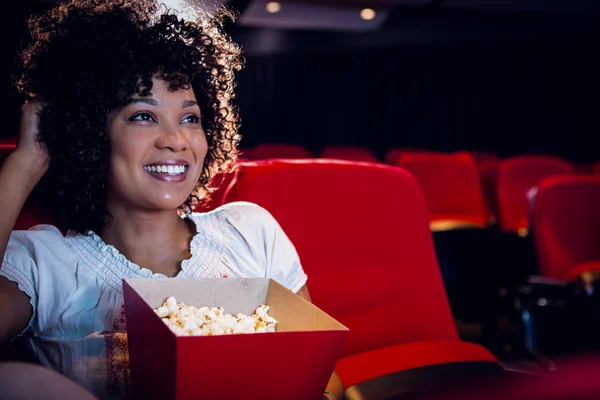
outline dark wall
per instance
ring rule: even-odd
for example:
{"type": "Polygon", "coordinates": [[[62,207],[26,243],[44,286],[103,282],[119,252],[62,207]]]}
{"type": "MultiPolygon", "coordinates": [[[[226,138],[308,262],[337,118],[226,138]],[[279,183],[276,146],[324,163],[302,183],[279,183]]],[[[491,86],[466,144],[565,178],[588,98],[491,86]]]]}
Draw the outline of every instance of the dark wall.
{"type": "MultiPolygon", "coordinates": [[[[280,32],[286,40],[275,41],[278,53],[261,55],[260,30],[244,35],[234,29],[234,37],[245,45],[247,60],[246,68],[239,73],[238,100],[242,116],[243,146],[249,147],[259,142],[272,141],[301,143],[316,152],[328,144],[351,144],[371,147],[381,156],[388,147],[413,146],[445,151],[479,149],[496,151],[504,156],[525,152],[553,153],[574,161],[587,161],[600,159],[595,142],[600,129],[597,115],[600,65],[596,55],[600,42],[599,30],[589,32],[596,19],[567,17],[537,20],[529,16],[523,21],[513,15],[501,18],[494,12],[493,17],[475,16],[425,20],[411,25],[402,20],[386,31],[361,34],[280,32]]],[[[16,4],[11,16],[5,16],[3,92],[8,105],[1,137],[15,136],[18,129],[18,108],[22,101],[12,85],[8,72],[25,28],[24,15],[49,7],[31,0],[25,0],[16,4]]]]}
{"type": "Polygon", "coordinates": [[[587,34],[545,38],[454,43],[427,44],[368,50],[328,52],[324,51],[249,57],[246,68],[239,74],[238,104],[241,108],[243,145],[249,147],[259,142],[274,141],[300,143],[316,151],[329,143],[370,146],[379,154],[393,146],[415,146],[444,151],[479,149],[495,151],[504,156],[525,152],[553,153],[575,161],[586,161],[600,158],[594,143],[600,130],[597,114],[600,64],[597,60],[598,37],[587,34]]]}

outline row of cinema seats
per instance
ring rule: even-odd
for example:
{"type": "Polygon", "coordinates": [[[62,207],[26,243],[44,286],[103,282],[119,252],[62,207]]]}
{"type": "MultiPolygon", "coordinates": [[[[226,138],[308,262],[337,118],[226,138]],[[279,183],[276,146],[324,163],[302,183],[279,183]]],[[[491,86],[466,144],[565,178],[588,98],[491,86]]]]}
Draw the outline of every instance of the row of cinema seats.
{"type": "MultiPolygon", "coordinates": [[[[503,231],[517,233],[523,236],[527,234],[529,226],[529,203],[527,194],[544,178],[552,175],[573,173],[592,174],[600,174],[600,162],[583,164],[575,164],[556,157],[543,155],[525,155],[501,159],[491,152],[467,151],[452,153],[434,152],[422,149],[397,148],[386,151],[384,162],[389,165],[399,166],[410,171],[417,178],[425,193],[434,230],[438,230],[461,223],[484,227],[497,224],[503,231]]],[[[245,160],[285,159],[324,158],[381,163],[370,149],[350,146],[327,146],[317,155],[298,144],[261,143],[250,149],[242,149],[241,158],[245,160]]]]}
{"type": "MultiPolygon", "coordinates": [[[[480,318],[483,311],[489,308],[487,302],[478,302],[480,310],[465,293],[464,285],[476,290],[473,282],[479,282],[478,288],[481,294],[474,294],[475,298],[495,292],[494,285],[505,285],[538,271],[530,232],[531,214],[531,202],[537,186],[543,179],[551,176],[578,172],[579,166],[553,156],[535,155],[524,155],[501,159],[492,153],[473,152],[441,153],[422,150],[392,149],[386,155],[386,161],[409,171],[418,181],[424,193],[428,208],[430,222],[445,282],[451,298],[456,300],[453,310],[471,308],[461,315],[467,319],[480,318]],[[482,267],[483,258],[487,266],[485,276],[482,267]],[[526,238],[521,241],[517,236],[526,238]]],[[[302,146],[286,144],[261,144],[250,150],[244,150],[242,156],[260,160],[269,158],[302,158],[313,156],[302,146]]],[[[346,147],[327,147],[320,156],[372,162],[375,158],[369,149],[346,147]]],[[[222,203],[223,189],[215,194],[212,203],[205,204],[202,209],[209,210],[222,203]]],[[[222,176],[218,181],[224,180],[226,185],[231,176],[222,176]]],[[[594,169],[588,169],[581,174],[588,175],[594,169]]],[[[600,163],[596,163],[600,172],[600,163]]]]}
{"type": "MultiPolygon", "coordinates": [[[[260,204],[273,213],[295,244],[311,280],[310,286],[315,303],[347,325],[351,331],[345,356],[337,366],[344,384],[371,393],[391,385],[395,391],[411,386],[403,378],[407,371],[446,374],[445,366],[452,365],[458,370],[476,365],[483,369],[481,347],[463,347],[466,343],[458,340],[433,243],[426,197],[415,176],[404,169],[378,164],[317,159],[307,160],[280,160],[242,162],[224,194],[223,202],[243,200],[260,204]],[[382,323],[386,328],[379,330],[374,326],[382,323]]],[[[541,284],[564,287],[600,270],[600,209],[600,176],[567,174],[543,179],[538,187],[531,218],[536,249],[541,261],[539,274],[545,278],[541,284]]],[[[530,304],[523,304],[522,312],[531,312],[530,304]]]]}
{"type": "MultiPolygon", "coordinates": [[[[487,228],[490,212],[483,200],[481,177],[473,156],[468,153],[444,154],[425,152],[403,156],[397,164],[417,179],[426,200],[430,225],[443,278],[455,317],[467,319],[481,319],[492,327],[493,345],[502,346],[494,329],[497,307],[509,307],[501,312],[513,312],[514,297],[508,296],[504,305],[497,306],[497,295],[508,287],[515,291],[519,284],[533,285],[530,275],[559,280],[564,284],[574,282],[581,274],[573,271],[594,266],[585,262],[600,259],[594,240],[598,243],[598,232],[594,233],[594,191],[600,175],[576,174],[568,162],[549,156],[523,156],[499,161],[497,189],[503,223],[499,224],[500,229],[487,228]],[[566,174],[570,182],[579,182],[577,194],[592,191],[584,196],[575,197],[575,193],[557,195],[554,203],[562,202],[560,209],[576,208],[583,213],[579,216],[568,216],[574,223],[565,225],[560,232],[579,246],[564,251],[571,259],[558,268],[545,262],[544,254],[549,253],[547,241],[540,241],[541,234],[526,234],[532,230],[534,200],[539,186],[553,179],[561,179],[566,174]],[[570,272],[556,272],[562,268],[570,272]]],[[[356,194],[346,200],[357,213],[378,203],[378,195],[363,188],[365,182],[357,180],[353,185],[356,194]]],[[[210,209],[231,200],[230,196],[224,199],[225,190],[236,174],[221,176],[223,185],[206,209],[210,209]]],[[[265,193],[285,188],[286,176],[281,176],[281,181],[269,188],[264,188],[265,193]]],[[[277,161],[264,160],[253,162],[240,162],[241,171],[257,164],[277,161]]],[[[311,195],[320,199],[329,192],[316,190],[306,181],[306,187],[311,187],[311,195]]],[[[531,311],[521,303],[518,319],[531,311]]],[[[386,189],[382,195],[394,189],[382,184],[386,189]]],[[[302,180],[292,180],[292,185],[301,184],[302,180]]],[[[388,214],[396,211],[392,208],[388,208],[388,214]]],[[[532,346],[530,339],[524,346],[532,346]]],[[[356,163],[365,167],[369,164],[356,163]]],[[[299,204],[294,210],[302,209],[299,204]]],[[[235,190],[235,183],[229,190],[235,190]]]]}
{"type": "MultiPolygon", "coordinates": [[[[455,326],[441,274],[431,231],[431,215],[425,192],[413,173],[404,169],[382,164],[313,159],[309,160],[269,160],[240,162],[237,172],[220,177],[224,189],[216,194],[214,202],[223,203],[240,200],[258,203],[273,214],[296,246],[310,279],[311,296],[316,304],[351,329],[350,334],[337,369],[351,399],[373,399],[431,388],[448,382],[440,376],[454,381],[461,376],[473,377],[501,370],[497,358],[481,345],[460,340],[455,326]]],[[[570,231],[563,231],[568,223],[580,218],[588,221],[585,243],[599,243],[598,219],[588,214],[597,212],[599,177],[570,175],[545,181],[539,185],[534,206],[533,233],[545,231],[546,235],[539,235],[540,249],[552,260],[559,256],[561,261],[550,261],[564,282],[570,279],[571,264],[578,264],[580,273],[594,272],[600,256],[580,240],[568,242],[570,231]],[[579,214],[558,213],[551,199],[559,198],[572,203],[566,210],[576,210],[579,214]],[[545,245],[558,251],[545,251],[542,245],[548,239],[555,241],[545,245]],[[557,188],[571,187],[568,195],[557,188]],[[584,204],[578,194],[586,190],[584,204]],[[556,217],[564,218],[561,223],[553,222],[556,217]],[[570,195],[579,202],[574,207],[570,195]]]]}
{"type": "Polygon", "coordinates": [[[499,160],[491,156],[479,159],[472,153],[460,152],[453,154],[425,153],[401,156],[396,165],[411,172],[420,183],[428,204],[436,251],[454,314],[458,319],[483,322],[482,342],[495,351],[505,348],[536,360],[546,360],[540,353],[553,355],[593,347],[597,307],[595,297],[575,296],[582,279],[595,280],[583,273],[600,269],[586,262],[600,260],[598,222],[598,182],[600,174],[578,172],[572,163],[552,156],[526,155],[499,160]],[[559,215],[566,216],[568,223],[561,222],[560,230],[556,228],[559,215]],[[557,189],[550,190],[555,180],[561,181],[557,189]],[[553,222],[552,229],[548,229],[549,217],[553,222]],[[502,320],[511,320],[509,329],[502,320]],[[541,211],[540,204],[551,204],[541,211]],[[515,330],[523,335],[514,335],[515,330]]]}

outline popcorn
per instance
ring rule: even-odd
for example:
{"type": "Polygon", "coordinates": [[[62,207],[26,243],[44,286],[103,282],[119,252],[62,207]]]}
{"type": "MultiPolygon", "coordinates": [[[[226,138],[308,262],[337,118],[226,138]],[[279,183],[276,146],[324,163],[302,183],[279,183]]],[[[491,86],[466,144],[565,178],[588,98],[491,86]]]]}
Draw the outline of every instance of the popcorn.
{"type": "Polygon", "coordinates": [[[265,332],[275,332],[275,328],[278,321],[274,318],[268,315],[269,306],[263,305],[257,307],[253,315],[249,316],[242,314],[233,315],[225,313],[223,307],[215,307],[211,308],[205,307],[198,308],[177,303],[175,297],[169,297],[162,306],[153,310],[169,328],[178,336],[205,336],[265,332]]]}

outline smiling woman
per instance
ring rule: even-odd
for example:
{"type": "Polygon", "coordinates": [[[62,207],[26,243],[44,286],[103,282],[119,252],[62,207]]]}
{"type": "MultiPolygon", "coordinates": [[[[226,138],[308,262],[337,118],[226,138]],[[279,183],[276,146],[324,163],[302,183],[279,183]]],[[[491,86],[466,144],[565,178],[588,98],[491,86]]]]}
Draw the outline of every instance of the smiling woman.
{"type": "MultiPolygon", "coordinates": [[[[193,206],[207,198],[209,183],[216,173],[230,169],[237,156],[238,114],[234,104],[234,72],[243,65],[239,49],[222,30],[227,11],[186,21],[151,0],[73,0],[29,21],[31,37],[23,51],[16,85],[29,100],[23,107],[18,145],[0,168],[0,252],[3,256],[0,271],[0,309],[7,310],[0,325],[0,345],[20,334],[38,361],[79,383],[100,398],[129,398],[130,378],[121,281],[126,278],[271,278],[308,300],[307,279],[294,247],[273,217],[258,205],[234,202],[209,213],[192,213],[193,206]],[[11,231],[23,204],[36,185],[35,197],[42,199],[58,226],[40,225],[26,231],[11,231]]],[[[341,396],[339,380],[334,373],[328,389],[341,396]]]]}
{"type": "MultiPolygon", "coordinates": [[[[117,112],[121,117],[124,110],[139,110],[141,105],[150,107],[162,100],[154,97],[154,83],[161,81],[163,92],[192,89],[184,100],[197,102],[202,112],[202,121],[209,148],[196,187],[182,203],[188,212],[207,197],[210,179],[218,172],[229,168],[237,156],[238,128],[237,111],[230,101],[234,98],[234,71],[241,68],[242,62],[239,49],[220,28],[232,14],[222,9],[214,15],[204,13],[194,22],[179,18],[164,6],[149,0],[132,1],[81,2],[74,8],[66,4],[30,21],[32,35],[22,54],[22,67],[17,74],[17,86],[30,100],[41,97],[47,104],[41,115],[40,140],[48,149],[53,161],[40,186],[52,215],[60,214],[63,227],[85,233],[88,229],[99,231],[112,219],[105,204],[109,193],[104,187],[109,166],[109,137],[108,120],[117,112]]],[[[153,113],[137,117],[145,120],[153,113]]],[[[200,119],[200,110],[196,109],[196,117],[200,119]]]]}
{"type": "Polygon", "coordinates": [[[147,97],[135,96],[123,107],[109,116],[107,129],[109,138],[111,156],[109,164],[107,209],[114,211],[121,204],[130,205],[122,199],[130,199],[149,208],[171,210],[180,206],[197,185],[197,177],[201,175],[208,148],[206,136],[200,121],[200,110],[194,91],[190,88],[171,91],[165,81],[153,77],[152,84],[152,91],[147,93],[147,97]]]}

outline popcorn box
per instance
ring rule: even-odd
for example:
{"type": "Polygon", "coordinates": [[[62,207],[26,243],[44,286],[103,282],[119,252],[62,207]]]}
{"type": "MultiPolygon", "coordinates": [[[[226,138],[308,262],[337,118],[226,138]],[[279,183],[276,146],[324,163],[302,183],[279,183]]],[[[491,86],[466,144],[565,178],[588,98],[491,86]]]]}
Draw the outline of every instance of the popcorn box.
{"type": "Polygon", "coordinates": [[[137,399],[259,399],[320,400],[336,363],[342,352],[348,329],[318,308],[271,279],[124,279],[123,284],[133,396],[137,399]],[[174,296],[178,302],[198,307],[224,307],[225,313],[251,315],[257,307],[263,304],[270,306],[269,314],[278,320],[276,332],[209,336],[176,336],[153,310],[162,305],[169,296],[174,296]]]}

